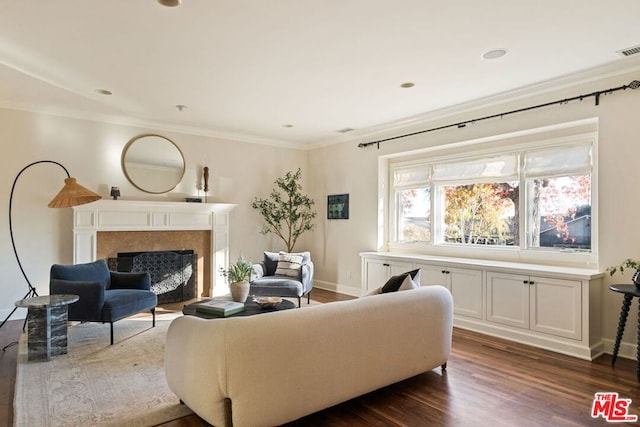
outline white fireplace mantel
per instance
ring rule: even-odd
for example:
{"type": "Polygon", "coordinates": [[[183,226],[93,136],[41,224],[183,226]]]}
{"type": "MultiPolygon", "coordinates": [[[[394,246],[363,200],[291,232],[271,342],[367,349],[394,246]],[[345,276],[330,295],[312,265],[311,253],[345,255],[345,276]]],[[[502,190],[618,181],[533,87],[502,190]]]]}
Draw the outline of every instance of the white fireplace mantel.
{"type": "MultiPolygon", "coordinates": [[[[162,231],[185,230],[211,230],[211,260],[212,272],[216,272],[228,265],[229,251],[229,212],[237,205],[231,204],[141,201],[111,200],[99,200],[91,203],[74,207],[73,231],[74,235],[74,263],[83,263],[95,261],[97,254],[97,231],[162,231]]],[[[210,286],[218,293],[223,290],[211,283],[210,286]]],[[[216,274],[212,274],[212,281],[215,281],[216,274]]]]}

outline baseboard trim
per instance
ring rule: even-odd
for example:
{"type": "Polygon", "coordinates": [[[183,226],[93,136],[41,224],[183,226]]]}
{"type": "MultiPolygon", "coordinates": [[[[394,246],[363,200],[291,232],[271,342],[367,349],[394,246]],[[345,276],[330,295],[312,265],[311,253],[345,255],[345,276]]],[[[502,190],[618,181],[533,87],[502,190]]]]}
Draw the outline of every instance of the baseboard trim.
{"type": "MultiPolygon", "coordinates": [[[[637,356],[637,345],[629,343],[621,342],[618,354],[618,358],[625,358],[627,359],[636,360],[637,356]]],[[[604,344],[604,352],[608,354],[613,354],[613,350],[615,343],[615,341],[611,339],[603,339],[602,340],[604,344]]]]}
{"type": "Polygon", "coordinates": [[[361,297],[361,289],[348,286],[340,285],[335,283],[329,282],[324,281],[314,280],[314,287],[325,290],[356,297],[361,297]]]}
{"type": "Polygon", "coordinates": [[[604,346],[602,340],[598,341],[590,347],[587,347],[586,343],[540,334],[530,331],[520,331],[491,324],[484,322],[479,322],[463,316],[454,316],[454,326],[461,328],[512,341],[563,354],[585,360],[591,361],[598,357],[604,353],[604,346]]]}

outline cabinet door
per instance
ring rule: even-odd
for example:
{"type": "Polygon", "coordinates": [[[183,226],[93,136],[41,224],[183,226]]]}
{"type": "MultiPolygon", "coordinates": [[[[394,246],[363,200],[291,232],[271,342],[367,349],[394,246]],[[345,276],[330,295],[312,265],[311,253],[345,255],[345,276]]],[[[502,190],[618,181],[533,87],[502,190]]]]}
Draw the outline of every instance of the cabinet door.
{"type": "Polygon", "coordinates": [[[444,269],[448,271],[447,276],[449,276],[450,290],[452,294],[454,302],[454,314],[477,318],[480,319],[483,317],[483,276],[482,271],[469,269],[451,268],[444,269]]]}
{"type": "MultiPolygon", "coordinates": [[[[392,262],[387,262],[389,271],[388,278],[404,273],[414,270],[413,263],[409,263],[394,261],[392,262]]],[[[383,283],[379,286],[381,286],[385,283],[383,283]]]]}
{"type": "Polygon", "coordinates": [[[388,279],[388,267],[384,265],[383,261],[375,259],[366,259],[365,262],[365,290],[364,288],[365,293],[373,290],[385,283],[388,279]]]}
{"type": "Polygon", "coordinates": [[[436,265],[430,264],[424,264],[420,263],[416,264],[416,268],[418,268],[422,271],[420,272],[421,280],[421,286],[438,285],[442,285],[446,287],[450,290],[449,275],[444,267],[436,265]]]}
{"type": "Polygon", "coordinates": [[[581,313],[582,303],[582,282],[570,280],[538,277],[529,278],[533,283],[530,287],[530,307],[531,313],[529,329],[549,334],[578,340],[582,339],[581,313]]]}
{"type": "Polygon", "coordinates": [[[529,293],[530,281],[529,276],[494,272],[487,272],[487,281],[486,298],[487,304],[486,315],[487,320],[492,322],[516,327],[525,329],[529,329],[530,314],[529,293]]]}

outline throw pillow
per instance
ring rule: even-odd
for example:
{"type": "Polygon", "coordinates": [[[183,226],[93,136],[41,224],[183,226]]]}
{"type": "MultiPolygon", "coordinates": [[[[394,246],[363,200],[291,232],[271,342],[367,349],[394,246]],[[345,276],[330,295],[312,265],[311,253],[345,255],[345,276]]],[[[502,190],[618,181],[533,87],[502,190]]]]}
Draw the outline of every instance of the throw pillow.
{"type": "Polygon", "coordinates": [[[420,287],[420,269],[416,269],[396,276],[391,277],[381,288],[381,293],[395,292],[401,290],[406,290],[415,289],[420,287]]]}
{"type": "Polygon", "coordinates": [[[406,273],[409,274],[414,283],[417,283],[419,286],[421,277],[420,276],[421,271],[420,269],[416,269],[408,272],[406,273]]]}
{"type": "Polygon", "coordinates": [[[407,274],[407,275],[403,281],[398,289],[398,291],[416,289],[420,287],[420,285],[413,280],[410,274],[407,274]]]}
{"type": "Polygon", "coordinates": [[[300,275],[303,257],[301,254],[293,254],[282,252],[280,252],[277,267],[275,273],[277,275],[282,275],[290,277],[298,278],[300,275]]]}
{"type": "Polygon", "coordinates": [[[407,277],[409,277],[408,273],[404,273],[399,275],[393,276],[382,286],[381,293],[393,292],[397,291],[407,277]]]}

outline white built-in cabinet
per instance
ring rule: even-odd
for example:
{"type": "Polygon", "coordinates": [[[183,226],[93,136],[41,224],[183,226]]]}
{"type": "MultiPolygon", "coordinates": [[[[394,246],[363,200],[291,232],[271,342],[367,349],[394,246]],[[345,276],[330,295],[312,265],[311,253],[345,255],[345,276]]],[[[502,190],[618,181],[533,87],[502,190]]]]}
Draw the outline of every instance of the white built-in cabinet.
{"type": "Polygon", "coordinates": [[[482,271],[470,268],[458,268],[444,265],[416,262],[415,267],[421,269],[421,286],[440,284],[448,288],[451,292],[455,300],[454,314],[477,318],[481,320],[483,309],[483,288],[482,271]]]}
{"type": "Polygon", "coordinates": [[[545,333],[551,335],[579,340],[581,339],[582,290],[581,281],[561,279],[549,277],[504,273],[488,271],[486,276],[487,284],[486,297],[487,305],[487,321],[545,333]]]}
{"type": "Polygon", "coordinates": [[[361,254],[362,262],[363,294],[381,286],[392,276],[417,268],[421,269],[421,286],[442,285],[451,291],[454,302],[454,326],[484,333],[528,344],[584,359],[591,360],[603,352],[600,324],[602,273],[594,270],[518,263],[391,253],[367,252],[361,254]]]}

